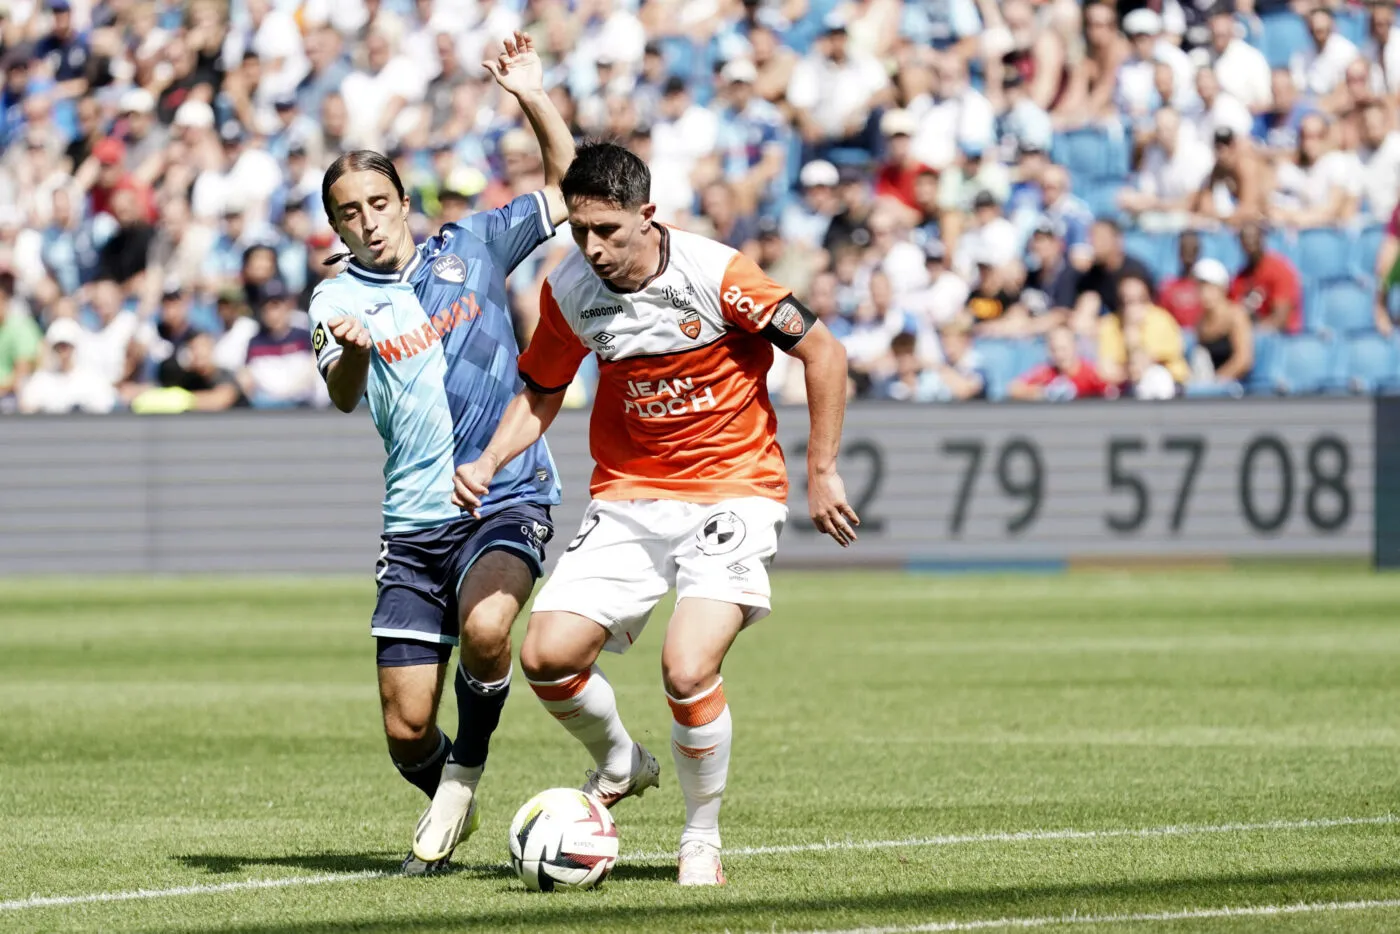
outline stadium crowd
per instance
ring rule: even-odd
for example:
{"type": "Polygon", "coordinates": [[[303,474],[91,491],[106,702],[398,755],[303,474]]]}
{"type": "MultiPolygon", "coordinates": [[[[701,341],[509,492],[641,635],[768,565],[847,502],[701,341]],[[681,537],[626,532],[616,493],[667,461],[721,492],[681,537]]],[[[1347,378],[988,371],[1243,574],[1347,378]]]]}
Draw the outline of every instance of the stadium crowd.
{"type": "MultiPolygon", "coordinates": [[[[340,153],[363,147],[390,153],[411,194],[417,235],[470,212],[494,208],[543,182],[538,149],[511,98],[500,94],[481,63],[514,28],[529,30],[542,50],[552,96],[579,136],[622,140],[650,163],[660,218],[743,249],[807,303],[847,346],[853,395],[911,401],[1383,391],[1400,386],[1389,293],[1400,242],[1400,41],[1393,2],[1159,0],[1080,3],[1072,0],[447,0],[0,0],[0,412],[174,411],[324,405],[304,312],[338,245],[319,204],[320,173],[340,153]]],[[[513,274],[512,299],[522,342],[530,338],[541,280],[572,245],[566,228],[513,274]]],[[[802,402],[802,374],[780,354],[769,381],[779,402],[802,402]]],[[[570,405],[587,405],[591,376],[585,371],[570,392],[570,405]]]]}

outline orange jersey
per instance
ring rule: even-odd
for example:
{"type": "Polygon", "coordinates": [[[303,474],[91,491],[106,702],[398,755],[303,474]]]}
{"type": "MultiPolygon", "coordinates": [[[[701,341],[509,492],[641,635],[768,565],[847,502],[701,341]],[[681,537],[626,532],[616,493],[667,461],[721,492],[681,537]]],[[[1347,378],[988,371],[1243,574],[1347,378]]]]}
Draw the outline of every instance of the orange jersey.
{"type": "Polygon", "coordinates": [[[636,292],[617,293],[593,272],[580,252],[571,253],[549,276],[542,292],[540,322],[518,365],[523,378],[536,389],[551,391],[567,388],[588,352],[598,353],[600,377],[590,425],[590,448],[595,463],[590,494],[599,500],[674,499],[702,503],[752,496],[786,501],[787,472],[776,434],[776,416],[767,394],[766,378],[773,361],[773,346],[759,334],[791,291],[771,281],[750,259],[721,243],[663,226],[660,271],[636,292]]]}

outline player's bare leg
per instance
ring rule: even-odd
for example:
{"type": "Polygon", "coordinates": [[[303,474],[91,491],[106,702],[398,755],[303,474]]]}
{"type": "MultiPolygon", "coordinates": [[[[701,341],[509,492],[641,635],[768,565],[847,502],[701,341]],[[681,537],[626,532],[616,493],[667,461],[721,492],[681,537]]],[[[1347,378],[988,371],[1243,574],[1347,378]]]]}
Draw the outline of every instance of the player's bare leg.
{"type": "Polygon", "coordinates": [[[720,856],[719,812],[726,783],[732,742],[732,723],[719,670],[724,658],[743,625],[743,609],[733,604],[709,599],[687,598],[680,601],[670,621],[662,651],[663,680],[673,716],[672,749],[677,777],[686,801],[686,824],[681,836],[678,881],[683,885],[719,885],[725,882],[720,856]]]}
{"type": "Polygon", "coordinates": [[[609,808],[625,797],[638,795],[659,784],[659,766],[654,756],[629,736],[617,709],[615,692],[595,663],[607,639],[607,630],[591,619],[571,613],[547,612],[532,614],[521,653],[521,666],[544,707],[591,753],[597,767],[590,772],[582,790],[598,797],[609,808]]]}
{"type": "Polygon", "coordinates": [[[447,859],[462,840],[479,828],[480,818],[475,794],[488,754],[490,737],[496,728],[509,691],[511,664],[511,627],[534,586],[534,574],[522,559],[509,551],[495,550],[482,555],[467,573],[458,596],[461,619],[461,659],[454,676],[458,713],[458,732],[430,805],[416,827],[412,854],[427,864],[447,859]]]}
{"type": "MultiPolygon", "coordinates": [[[[401,775],[431,798],[438,786],[451,749],[450,739],[436,726],[436,715],[444,681],[447,663],[378,668],[379,686],[384,728],[391,759],[401,775]]],[[[414,875],[428,874],[445,868],[446,860],[428,862],[416,859],[411,852],[403,863],[403,872],[414,875]]]]}

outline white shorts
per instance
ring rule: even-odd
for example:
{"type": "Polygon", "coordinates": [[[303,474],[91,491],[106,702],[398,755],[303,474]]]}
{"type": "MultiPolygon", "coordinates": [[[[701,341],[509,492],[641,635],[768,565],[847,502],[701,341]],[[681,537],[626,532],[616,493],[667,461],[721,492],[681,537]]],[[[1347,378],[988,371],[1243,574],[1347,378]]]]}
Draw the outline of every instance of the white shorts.
{"type": "Polygon", "coordinates": [[[787,517],[787,506],[774,500],[752,496],[708,505],[671,500],[591,501],[577,535],[568,546],[535,598],[532,612],[569,612],[593,619],[609,631],[605,650],[623,653],[638,639],[655,605],[674,587],[678,598],[706,598],[743,606],[745,627],[769,614],[771,590],[767,571],[776,553],[778,539],[787,517]]]}

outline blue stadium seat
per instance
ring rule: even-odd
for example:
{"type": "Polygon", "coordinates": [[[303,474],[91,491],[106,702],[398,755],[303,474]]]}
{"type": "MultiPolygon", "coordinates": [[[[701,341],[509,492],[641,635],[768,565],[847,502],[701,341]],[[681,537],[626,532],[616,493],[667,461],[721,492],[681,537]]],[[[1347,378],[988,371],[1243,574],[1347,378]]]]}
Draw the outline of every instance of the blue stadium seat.
{"type": "Polygon", "coordinates": [[[1280,11],[1263,15],[1263,52],[1271,67],[1276,68],[1287,66],[1294,53],[1303,50],[1311,40],[1306,23],[1300,16],[1291,12],[1280,11]]]}
{"type": "Polygon", "coordinates": [[[1374,276],[1376,259],[1386,232],[1386,224],[1374,223],[1364,228],[1357,234],[1354,247],[1351,253],[1353,260],[1352,269],[1354,274],[1364,279],[1374,276]]]}
{"type": "Polygon", "coordinates": [[[1125,252],[1146,265],[1159,283],[1164,279],[1174,274],[1178,254],[1177,239],[1175,235],[1157,232],[1157,233],[1132,228],[1125,231],[1124,240],[1125,252]]]}
{"type": "Polygon", "coordinates": [[[1079,129],[1056,135],[1052,144],[1052,160],[1068,167],[1072,177],[1081,176],[1088,178],[1110,174],[1110,165],[1108,149],[1108,133],[1097,129],[1079,129]]]}
{"type": "Polygon", "coordinates": [[[1029,368],[1021,365],[1022,359],[1020,341],[995,338],[980,338],[975,343],[975,348],[982,359],[983,367],[987,380],[987,394],[989,399],[995,401],[1004,400],[1010,383],[1029,368]]]}
{"type": "Polygon", "coordinates": [[[1232,274],[1238,271],[1244,265],[1244,254],[1236,234],[1229,231],[1202,231],[1200,237],[1202,258],[1211,258],[1221,261],[1232,274]]]}
{"type": "Polygon", "coordinates": [[[1341,359],[1336,346],[1331,340],[1319,335],[1301,334],[1281,338],[1278,352],[1273,366],[1275,375],[1274,387],[1277,392],[1288,395],[1305,395],[1321,393],[1335,387],[1339,380],[1341,359]]]}
{"type": "Polygon", "coordinates": [[[1353,7],[1341,6],[1335,10],[1335,28],[1337,32],[1357,46],[1361,46],[1365,42],[1367,29],[1367,14],[1360,10],[1353,7]]]}
{"type": "Polygon", "coordinates": [[[1228,398],[1239,398],[1245,395],[1245,387],[1236,380],[1222,383],[1193,383],[1186,385],[1184,394],[1188,398],[1209,398],[1213,399],[1228,398]]]}
{"type": "Polygon", "coordinates": [[[1348,278],[1351,274],[1351,239],[1342,231],[1332,228],[1310,228],[1299,232],[1297,241],[1298,267],[1305,280],[1313,280],[1323,284],[1340,279],[1348,278]]]}
{"type": "Polygon", "coordinates": [[[1384,338],[1377,334],[1352,337],[1345,346],[1347,388],[1354,392],[1372,394],[1388,388],[1392,391],[1400,385],[1400,351],[1394,339],[1384,338]]]}
{"type": "Polygon", "coordinates": [[[1342,337],[1369,332],[1374,329],[1372,291],[1357,280],[1340,280],[1321,285],[1321,328],[1335,336],[1342,337]]]}
{"type": "Polygon", "coordinates": [[[1266,332],[1254,330],[1254,365],[1245,383],[1247,390],[1252,394],[1271,394],[1276,390],[1275,381],[1276,364],[1279,353],[1281,337],[1275,332],[1266,332]]]}

